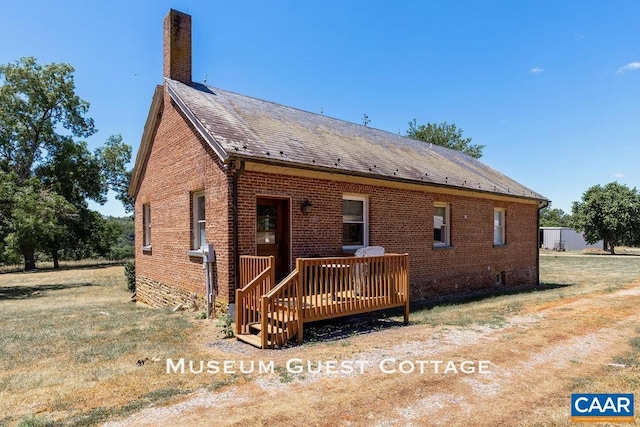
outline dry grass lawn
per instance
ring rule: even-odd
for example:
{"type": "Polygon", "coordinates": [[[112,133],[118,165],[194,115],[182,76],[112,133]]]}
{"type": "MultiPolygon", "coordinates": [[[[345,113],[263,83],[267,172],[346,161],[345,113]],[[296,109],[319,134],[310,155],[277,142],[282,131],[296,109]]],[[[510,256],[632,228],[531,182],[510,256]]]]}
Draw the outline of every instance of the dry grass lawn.
{"type": "Polygon", "coordinates": [[[197,313],[182,312],[172,313],[167,309],[151,309],[131,303],[121,266],[104,267],[5,274],[0,276],[0,423],[15,423],[27,417],[40,416],[49,420],[64,421],[65,425],[88,425],[130,413],[151,403],[163,403],[200,388],[215,389],[227,378],[199,378],[165,375],[152,363],[154,358],[161,359],[173,354],[210,355],[202,345],[202,338],[207,335],[213,340],[218,330],[207,322],[196,320],[197,313]],[[151,365],[137,366],[137,360],[148,358],[151,365]]]}
{"type": "Polygon", "coordinates": [[[0,425],[42,426],[49,425],[93,425],[105,423],[110,426],[223,424],[227,425],[385,425],[569,426],[569,397],[572,392],[640,392],[640,256],[570,256],[552,253],[541,256],[541,280],[546,284],[536,291],[413,310],[409,327],[395,327],[401,317],[349,319],[333,326],[320,326],[306,330],[304,345],[281,350],[258,350],[233,340],[225,340],[213,322],[199,319],[199,313],[146,308],[129,302],[121,266],[0,274],[0,425]],[[435,374],[432,369],[423,374],[383,374],[377,366],[385,357],[398,360],[490,361],[490,374],[435,374]],[[274,373],[196,374],[166,374],[166,358],[199,361],[274,361],[274,373]],[[365,362],[364,373],[291,373],[285,367],[292,358],[315,361],[365,362]],[[145,364],[137,367],[136,360],[149,358],[145,364]]]}

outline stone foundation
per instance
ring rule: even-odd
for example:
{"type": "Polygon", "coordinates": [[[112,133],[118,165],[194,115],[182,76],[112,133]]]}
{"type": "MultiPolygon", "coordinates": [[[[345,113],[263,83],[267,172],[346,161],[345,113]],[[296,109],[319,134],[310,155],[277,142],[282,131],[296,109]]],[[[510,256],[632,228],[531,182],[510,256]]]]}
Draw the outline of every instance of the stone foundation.
{"type": "Polygon", "coordinates": [[[137,301],[148,305],[154,307],[177,306],[178,304],[182,304],[183,308],[194,311],[202,309],[206,306],[204,295],[201,295],[144,277],[136,276],[136,295],[137,301]]]}

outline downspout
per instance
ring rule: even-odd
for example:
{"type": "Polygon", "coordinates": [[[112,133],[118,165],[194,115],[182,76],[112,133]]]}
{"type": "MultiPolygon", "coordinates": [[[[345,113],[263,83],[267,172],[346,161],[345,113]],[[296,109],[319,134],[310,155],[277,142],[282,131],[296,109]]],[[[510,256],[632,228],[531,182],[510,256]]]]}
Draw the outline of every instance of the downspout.
{"type": "Polygon", "coordinates": [[[549,206],[550,201],[546,200],[546,201],[541,202],[537,210],[537,226],[536,233],[537,237],[536,240],[537,244],[536,251],[536,286],[540,286],[540,247],[541,243],[540,238],[540,211],[545,208],[549,206]]]}
{"type": "Polygon", "coordinates": [[[232,172],[232,216],[233,238],[233,256],[234,270],[233,277],[234,289],[238,289],[239,285],[239,234],[238,230],[239,224],[238,193],[238,181],[245,169],[245,162],[240,160],[240,166],[237,165],[237,160],[231,160],[232,172]]]}

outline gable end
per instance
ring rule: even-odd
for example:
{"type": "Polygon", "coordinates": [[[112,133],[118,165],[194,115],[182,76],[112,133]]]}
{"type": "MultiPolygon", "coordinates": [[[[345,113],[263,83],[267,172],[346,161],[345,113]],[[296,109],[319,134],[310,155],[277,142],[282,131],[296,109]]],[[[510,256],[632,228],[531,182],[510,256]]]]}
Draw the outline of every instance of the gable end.
{"type": "Polygon", "coordinates": [[[154,133],[158,123],[158,118],[163,106],[163,87],[159,84],[155,89],[148,115],[145,124],[141,142],[137,154],[128,190],[129,195],[135,198],[137,193],[142,172],[143,171],[154,133]]]}
{"type": "Polygon", "coordinates": [[[165,85],[167,91],[171,98],[178,106],[183,113],[189,120],[204,139],[211,147],[218,156],[222,162],[227,162],[229,156],[221,144],[209,133],[205,127],[196,117],[190,109],[170,85],[165,85]]]}

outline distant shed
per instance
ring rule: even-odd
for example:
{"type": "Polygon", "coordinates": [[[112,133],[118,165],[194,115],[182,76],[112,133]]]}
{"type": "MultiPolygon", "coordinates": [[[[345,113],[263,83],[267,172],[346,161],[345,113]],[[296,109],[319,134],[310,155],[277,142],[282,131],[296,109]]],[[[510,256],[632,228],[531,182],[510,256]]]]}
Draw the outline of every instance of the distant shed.
{"type": "Polygon", "coordinates": [[[540,227],[540,236],[541,248],[545,249],[562,251],[567,250],[580,250],[590,248],[603,249],[603,241],[601,240],[593,244],[588,244],[585,240],[583,234],[567,227],[540,227]]]}

